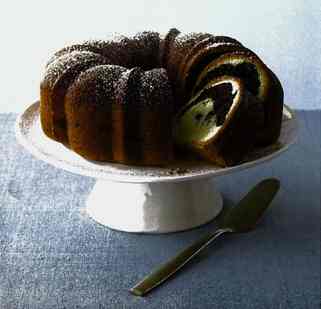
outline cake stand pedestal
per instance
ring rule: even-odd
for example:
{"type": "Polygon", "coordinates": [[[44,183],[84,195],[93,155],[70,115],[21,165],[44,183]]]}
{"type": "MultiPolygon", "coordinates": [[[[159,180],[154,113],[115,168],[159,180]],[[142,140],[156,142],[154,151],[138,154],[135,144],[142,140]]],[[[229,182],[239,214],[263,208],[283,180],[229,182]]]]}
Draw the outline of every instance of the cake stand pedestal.
{"type": "Polygon", "coordinates": [[[201,225],[211,220],[221,211],[223,203],[221,195],[215,188],[211,179],[192,180],[183,182],[143,183],[125,183],[101,180],[97,181],[87,200],[87,212],[96,221],[113,229],[131,232],[160,233],[185,230],[201,225]]]}
{"type": "Polygon", "coordinates": [[[281,135],[277,143],[268,147],[259,149],[249,155],[245,162],[237,166],[222,168],[203,161],[182,161],[176,162],[166,167],[150,167],[130,166],[119,164],[94,162],[86,160],[61,144],[53,141],[45,136],[41,129],[39,115],[39,101],[28,107],[17,119],[15,129],[17,140],[36,157],[59,168],[82,175],[97,178],[96,182],[87,199],[86,206],[87,212],[96,222],[113,229],[129,232],[146,233],[163,233],[180,231],[190,229],[209,222],[221,211],[223,203],[221,195],[216,188],[213,179],[218,176],[234,172],[257,165],[274,158],[284,152],[297,139],[298,125],[294,113],[288,107],[284,107],[281,135]]]}

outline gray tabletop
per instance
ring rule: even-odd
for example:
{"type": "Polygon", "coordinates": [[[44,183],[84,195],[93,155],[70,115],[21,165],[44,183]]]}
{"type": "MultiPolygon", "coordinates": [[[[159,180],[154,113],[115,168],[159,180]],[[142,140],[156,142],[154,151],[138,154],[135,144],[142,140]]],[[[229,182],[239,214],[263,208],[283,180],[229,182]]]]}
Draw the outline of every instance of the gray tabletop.
{"type": "Polygon", "coordinates": [[[269,163],[241,172],[215,179],[225,198],[225,205],[233,205],[252,186],[263,178],[273,176],[281,179],[281,189],[267,215],[256,230],[248,234],[236,235],[211,247],[175,278],[144,298],[133,297],[127,289],[145,274],[207,231],[215,228],[216,221],[192,231],[163,235],[138,235],[112,231],[95,223],[84,212],[85,199],[94,184],[94,180],[59,170],[35,159],[15,142],[13,126],[16,114],[0,114],[0,309],[15,308],[166,308],[292,308],[320,308],[320,187],[321,129],[321,111],[298,111],[301,126],[299,142],[285,154],[269,163]]]}

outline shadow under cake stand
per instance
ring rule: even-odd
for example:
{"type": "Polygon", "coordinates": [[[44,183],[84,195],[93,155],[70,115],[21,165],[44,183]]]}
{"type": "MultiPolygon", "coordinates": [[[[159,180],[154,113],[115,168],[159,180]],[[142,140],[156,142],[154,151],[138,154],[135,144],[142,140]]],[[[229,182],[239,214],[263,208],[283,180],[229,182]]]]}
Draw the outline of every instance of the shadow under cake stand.
{"type": "Polygon", "coordinates": [[[231,173],[260,164],[276,157],[286,150],[297,138],[298,125],[294,113],[286,105],[284,108],[281,135],[277,143],[268,147],[257,150],[249,155],[245,162],[237,166],[222,168],[203,161],[181,161],[164,168],[132,166],[110,163],[102,163],[86,160],[63,145],[46,137],[41,128],[39,113],[39,101],[30,106],[17,118],[15,131],[18,141],[30,152],[36,157],[59,168],[81,175],[96,178],[96,182],[87,199],[86,210],[93,219],[101,224],[113,229],[129,232],[146,233],[163,233],[180,231],[197,227],[210,221],[220,213],[223,204],[221,195],[216,188],[212,180],[217,176],[231,173]]]}

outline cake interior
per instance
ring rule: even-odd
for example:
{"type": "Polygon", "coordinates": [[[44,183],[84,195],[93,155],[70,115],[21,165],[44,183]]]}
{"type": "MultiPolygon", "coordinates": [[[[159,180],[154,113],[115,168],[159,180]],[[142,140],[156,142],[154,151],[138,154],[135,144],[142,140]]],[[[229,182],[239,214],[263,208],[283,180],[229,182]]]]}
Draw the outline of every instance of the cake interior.
{"type": "Polygon", "coordinates": [[[179,113],[178,118],[177,125],[174,131],[174,135],[180,144],[193,143],[204,143],[213,137],[217,133],[224,123],[228,115],[233,109],[239,97],[239,89],[235,82],[226,81],[218,84],[206,86],[204,90],[194,99],[179,113]]]}

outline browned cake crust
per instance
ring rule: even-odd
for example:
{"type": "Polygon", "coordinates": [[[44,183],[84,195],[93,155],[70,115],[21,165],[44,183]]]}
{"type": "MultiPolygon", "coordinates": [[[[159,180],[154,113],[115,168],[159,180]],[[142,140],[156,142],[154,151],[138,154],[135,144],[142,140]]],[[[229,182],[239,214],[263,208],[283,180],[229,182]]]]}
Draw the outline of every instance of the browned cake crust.
{"type": "Polygon", "coordinates": [[[174,39],[171,44],[171,47],[167,55],[167,62],[163,64],[167,71],[168,76],[172,86],[175,99],[175,110],[177,111],[185,102],[182,101],[179,91],[181,83],[180,76],[178,75],[179,69],[186,54],[197,44],[201,41],[211,36],[210,34],[206,33],[193,33],[187,34],[179,33],[174,39]]]}
{"type": "Polygon", "coordinates": [[[114,81],[117,81],[121,75],[126,69],[118,66],[104,65],[100,65],[82,72],[70,87],[66,96],[65,103],[66,117],[68,125],[68,137],[70,146],[73,150],[87,159],[101,161],[113,161],[112,150],[112,134],[113,130],[112,115],[112,109],[115,99],[115,86],[114,81]]]}
{"type": "Polygon", "coordinates": [[[242,96],[240,106],[226,125],[227,131],[236,132],[230,141],[221,133],[198,151],[204,157],[214,162],[224,165],[232,165],[237,163],[250,147],[240,142],[246,134],[250,141],[247,145],[265,145],[275,142],[280,134],[283,104],[283,89],[277,77],[255,54],[233,38],[202,33],[184,34],[173,28],[166,35],[161,36],[156,32],[145,31],[132,37],[120,36],[107,40],[88,41],[66,47],[55,53],[48,63],[40,87],[40,112],[42,129],[47,136],[59,142],[69,145],[75,152],[90,160],[117,162],[128,164],[151,165],[166,165],[173,159],[173,144],[177,142],[173,136],[174,121],[179,122],[176,113],[189,104],[189,101],[211,81],[224,76],[227,80],[234,77],[240,81],[242,96]],[[249,121],[256,123],[255,118],[262,119],[262,111],[254,108],[254,102],[263,107],[263,124],[259,129],[243,124],[249,121]]]}
{"type": "Polygon", "coordinates": [[[119,86],[115,94],[116,102],[113,111],[113,123],[115,126],[113,129],[114,140],[113,147],[113,153],[114,159],[118,162],[145,165],[162,165],[171,161],[173,155],[172,118],[168,116],[173,114],[173,102],[171,88],[164,69],[155,69],[145,72],[138,68],[135,68],[124,73],[119,81],[119,86]]]}
{"type": "Polygon", "coordinates": [[[168,62],[169,53],[172,48],[172,45],[175,39],[180,33],[179,29],[173,28],[168,31],[168,32],[164,37],[164,38],[160,40],[160,45],[159,56],[160,62],[162,65],[166,65],[168,62]]]}
{"type": "Polygon", "coordinates": [[[64,99],[66,93],[69,86],[77,76],[79,74],[84,70],[96,65],[104,63],[104,58],[97,54],[89,52],[72,52],[72,53],[64,55],[52,63],[47,69],[47,73],[41,83],[40,88],[40,107],[41,123],[45,133],[51,138],[62,143],[68,143],[67,130],[67,125],[65,116],[64,99]]]}
{"type": "Polygon", "coordinates": [[[120,66],[102,65],[89,69],[81,74],[68,90],[65,101],[66,116],[68,125],[68,136],[71,149],[88,159],[92,160],[144,165],[160,165],[165,164],[171,160],[173,143],[171,118],[167,116],[172,114],[172,102],[171,89],[164,69],[155,69],[145,72],[139,68],[128,70],[120,66]]]}

